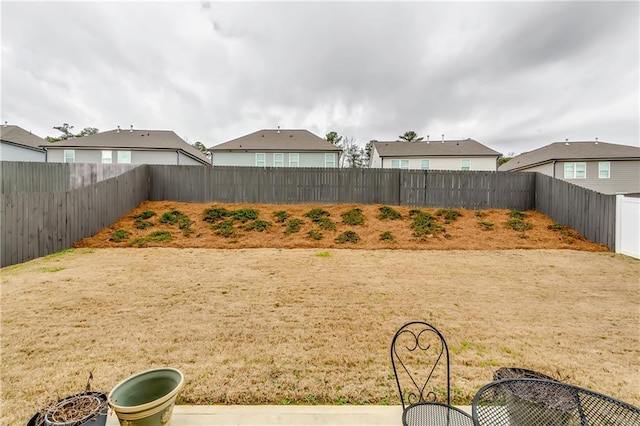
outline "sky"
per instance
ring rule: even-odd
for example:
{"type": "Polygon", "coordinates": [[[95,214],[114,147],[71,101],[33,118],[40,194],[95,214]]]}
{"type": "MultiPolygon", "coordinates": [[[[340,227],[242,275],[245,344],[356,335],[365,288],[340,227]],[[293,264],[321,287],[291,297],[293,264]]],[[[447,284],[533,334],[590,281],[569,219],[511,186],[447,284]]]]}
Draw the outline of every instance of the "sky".
{"type": "Polygon", "coordinates": [[[199,141],[210,147],[262,129],[306,129],[323,138],[331,130],[363,146],[370,140],[393,141],[410,129],[431,140],[472,138],[505,155],[519,154],[558,141],[593,140],[639,146],[640,138],[640,2],[518,1],[306,2],[105,1],[35,2],[3,0],[0,4],[1,34],[1,122],[17,125],[41,137],[61,135],[53,126],[69,123],[75,133],[88,126],[104,131],[122,128],[172,130],[189,143],[199,141]]]}

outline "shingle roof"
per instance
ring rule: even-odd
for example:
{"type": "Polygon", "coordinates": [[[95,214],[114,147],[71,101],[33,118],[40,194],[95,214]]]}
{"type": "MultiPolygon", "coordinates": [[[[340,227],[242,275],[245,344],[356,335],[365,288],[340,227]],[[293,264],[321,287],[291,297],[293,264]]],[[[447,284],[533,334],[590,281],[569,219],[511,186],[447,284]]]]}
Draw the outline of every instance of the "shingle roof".
{"type": "Polygon", "coordinates": [[[137,130],[117,129],[77,138],[72,138],[49,144],[46,146],[60,148],[93,148],[97,149],[104,148],[148,149],[165,150],[179,150],[190,156],[210,164],[210,162],[204,153],[186,142],[182,139],[173,131],[158,130],[137,130]]]}
{"type": "Polygon", "coordinates": [[[41,150],[43,149],[39,146],[47,144],[45,140],[18,126],[14,125],[7,125],[0,127],[0,140],[32,148],[36,148],[41,150]]]}
{"type": "Polygon", "coordinates": [[[306,130],[284,130],[264,129],[209,148],[210,151],[233,151],[237,150],[248,151],[337,151],[342,151],[341,148],[321,138],[306,130]]]}
{"type": "Polygon", "coordinates": [[[416,157],[453,156],[457,157],[462,156],[499,156],[500,153],[472,139],[466,139],[464,140],[456,140],[434,141],[428,142],[424,141],[416,142],[401,142],[397,141],[385,142],[378,141],[373,143],[380,157],[416,157]]]}
{"type": "Polygon", "coordinates": [[[498,171],[506,171],[517,170],[534,166],[550,162],[556,160],[604,160],[627,159],[640,159],[640,147],[592,141],[583,141],[579,142],[555,142],[532,151],[524,153],[514,157],[510,160],[499,167],[498,171]]]}

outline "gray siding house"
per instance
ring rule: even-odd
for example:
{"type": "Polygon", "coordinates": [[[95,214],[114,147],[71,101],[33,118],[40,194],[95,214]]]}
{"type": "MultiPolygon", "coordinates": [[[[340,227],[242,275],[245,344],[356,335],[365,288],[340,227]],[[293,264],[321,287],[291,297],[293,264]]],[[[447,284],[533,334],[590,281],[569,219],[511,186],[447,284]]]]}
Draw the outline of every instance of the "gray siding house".
{"type": "Polygon", "coordinates": [[[46,145],[48,162],[102,163],[107,164],[153,164],[176,165],[210,165],[210,161],[204,153],[186,142],[172,131],[156,130],[141,130],[133,129],[123,130],[117,129],[77,138],[72,138],[46,145]]]}
{"type": "Polygon", "coordinates": [[[291,167],[308,167],[331,168],[339,167],[339,161],[342,150],[337,146],[321,138],[306,130],[298,130],[264,129],[209,148],[212,155],[212,166],[291,167]]]}
{"type": "Polygon", "coordinates": [[[604,194],[627,193],[635,193],[640,192],[640,147],[608,143],[596,141],[586,141],[582,142],[557,142],[516,156],[499,167],[499,171],[534,171],[578,185],[604,194]]]}
{"type": "Polygon", "coordinates": [[[48,144],[45,140],[18,126],[5,124],[0,129],[0,161],[46,162],[46,152],[42,145],[48,144]]]}
{"type": "Polygon", "coordinates": [[[370,164],[370,168],[391,168],[421,170],[456,170],[479,171],[496,171],[498,158],[500,153],[472,139],[467,138],[463,140],[454,140],[407,142],[394,141],[384,142],[379,141],[373,142],[370,164]]]}

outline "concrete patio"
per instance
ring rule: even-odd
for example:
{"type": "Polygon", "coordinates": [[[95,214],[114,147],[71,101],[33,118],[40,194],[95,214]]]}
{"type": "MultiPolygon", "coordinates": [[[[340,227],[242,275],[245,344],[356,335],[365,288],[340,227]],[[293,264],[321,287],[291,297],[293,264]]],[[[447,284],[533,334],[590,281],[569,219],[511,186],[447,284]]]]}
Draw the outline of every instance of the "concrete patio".
{"type": "MultiPolygon", "coordinates": [[[[311,405],[307,406],[299,405],[221,405],[203,406],[177,405],[174,410],[172,418],[169,424],[173,426],[202,426],[206,425],[227,426],[271,426],[275,425],[302,426],[352,426],[356,425],[389,426],[396,426],[401,425],[402,409],[400,405],[388,406],[381,406],[373,405],[363,406],[337,405],[333,406],[311,405]]],[[[113,414],[108,417],[107,426],[118,426],[117,416],[113,414]]],[[[460,408],[470,413],[470,406],[461,406],[460,408]]]]}

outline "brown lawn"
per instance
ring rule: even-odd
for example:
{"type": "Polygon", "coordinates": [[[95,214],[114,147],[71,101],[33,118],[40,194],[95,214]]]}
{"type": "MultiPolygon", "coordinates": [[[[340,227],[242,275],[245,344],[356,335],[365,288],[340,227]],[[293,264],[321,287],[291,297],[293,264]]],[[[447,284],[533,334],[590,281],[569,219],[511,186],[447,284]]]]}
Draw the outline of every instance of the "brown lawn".
{"type": "MultiPolygon", "coordinates": [[[[494,371],[503,366],[517,366],[538,371],[640,405],[640,261],[611,253],[570,233],[545,230],[550,219],[527,211],[534,228],[523,235],[499,225],[506,211],[491,211],[481,220],[468,211],[446,228],[445,232],[421,241],[402,233],[411,221],[375,221],[375,207],[363,207],[366,225],[349,227],[362,237],[358,244],[336,245],[328,232],[320,242],[305,239],[308,228],[287,236],[260,205],[260,217],[274,222],[266,233],[244,231],[235,237],[222,238],[197,220],[208,205],[145,203],[114,226],[131,229],[132,215],[148,209],[176,208],[194,219],[193,234],[183,239],[177,224],[170,228],[176,238],[170,245],[186,248],[79,248],[2,269],[1,310],[1,424],[24,424],[35,410],[50,399],[82,390],[89,371],[93,371],[95,388],[106,392],[130,374],[154,367],[173,366],[184,372],[187,381],[179,399],[182,404],[399,404],[389,360],[389,344],[395,330],[408,320],[423,319],[433,323],[446,337],[451,350],[453,403],[466,405],[481,385],[491,380],[494,371]],[[397,238],[389,250],[375,236],[388,230],[397,238]],[[495,222],[493,231],[477,230],[478,220],[495,222]],[[259,235],[265,248],[240,248],[256,243],[259,235]],[[225,248],[191,248],[205,242],[225,248]],[[519,247],[542,248],[523,251],[519,247]]],[[[113,230],[106,230],[78,244],[84,246],[118,246],[108,240],[113,230]]],[[[293,216],[302,218],[306,207],[284,206],[293,216]]],[[[340,221],[340,213],[353,206],[336,206],[330,217],[340,221]]]]}

